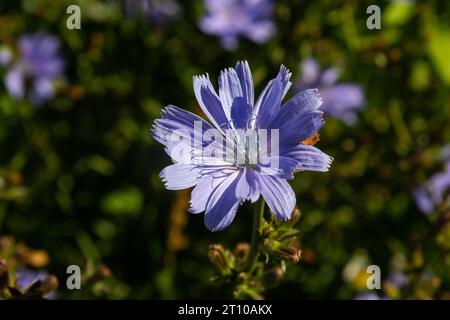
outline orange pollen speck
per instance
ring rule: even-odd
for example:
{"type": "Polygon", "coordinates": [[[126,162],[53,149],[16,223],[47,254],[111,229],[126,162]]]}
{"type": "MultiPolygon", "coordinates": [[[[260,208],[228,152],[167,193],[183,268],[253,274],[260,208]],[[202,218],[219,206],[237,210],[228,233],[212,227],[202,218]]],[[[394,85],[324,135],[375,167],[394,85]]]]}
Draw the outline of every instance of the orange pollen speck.
{"type": "Polygon", "coordinates": [[[298,143],[305,145],[309,145],[314,146],[320,139],[320,135],[317,133],[310,137],[298,143]]]}

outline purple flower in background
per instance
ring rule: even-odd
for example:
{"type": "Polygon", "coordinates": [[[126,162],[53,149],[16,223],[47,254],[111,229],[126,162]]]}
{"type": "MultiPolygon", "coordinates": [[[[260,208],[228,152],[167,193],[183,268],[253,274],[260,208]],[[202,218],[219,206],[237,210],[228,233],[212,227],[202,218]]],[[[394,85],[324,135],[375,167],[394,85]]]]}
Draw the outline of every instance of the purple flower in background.
{"type": "Polygon", "coordinates": [[[38,280],[44,281],[49,275],[46,271],[42,270],[32,270],[24,268],[21,268],[16,271],[16,285],[21,289],[25,290],[27,289],[38,280]]]}
{"type": "Polygon", "coordinates": [[[200,27],[203,32],[221,37],[221,42],[226,49],[232,50],[238,47],[238,37],[243,36],[259,44],[267,41],[275,33],[275,25],[270,19],[272,14],[273,4],[270,0],[204,0],[208,13],[204,16],[200,22],[200,27]]]}
{"type": "Polygon", "coordinates": [[[125,8],[126,12],[130,15],[138,16],[140,15],[148,18],[152,22],[158,24],[164,24],[175,18],[180,12],[180,8],[177,2],[173,0],[125,0],[125,8]]]}
{"type": "Polygon", "coordinates": [[[418,187],[414,190],[414,194],[417,205],[422,212],[426,214],[429,214],[438,208],[438,207],[446,202],[450,202],[450,195],[446,195],[450,189],[450,160],[446,165],[445,171],[438,173],[434,174],[431,178],[422,185],[418,187]]]}
{"type": "Polygon", "coordinates": [[[5,47],[1,47],[0,50],[0,66],[5,66],[9,64],[11,62],[12,58],[12,52],[9,48],[5,47]]]}
{"type": "Polygon", "coordinates": [[[190,213],[199,213],[205,211],[204,221],[208,229],[212,231],[222,230],[231,224],[240,204],[247,200],[255,203],[262,194],[272,212],[281,220],[288,220],[295,206],[296,197],[287,180],[293,178],[294,171],[300,170],[319,171],[323,172],[328,171],[332,159],[314,146],[301,143],[318,132],[323,124],[323,113],[319,109],[322,102],[317,89],[306,90],[298,93],[282,105],[282,101],[291,84],[290,80],[291,74],[283,65],[274,80],[269,82],[258,99],[254,103],[254,89],[251,71],[247,62],[239,62],[235,68],[229,68],[222,71],[219,78],[219,93],[217,94],[207,75],[195,76],[193,80],[195,94],[201,108],[212,124],[205,121],[196,115],[172,105],[165,107],[162,112],[162,119],[157,119],[153,125],[152,132],[155,139],[165,146],[165,150],[175,163],[165,168],[160,175],[167,189],[176,190],[194,187],[191,196],[190,213]],[[221,157],[216,154],[224,145],[228,152],[245,161],[221,157]],[[265,140],[270,148],[268,153],[261,152],[265,140]],[[270,132],[264,141],[260,136],[260,132],[270,132]],[[184,148],[189,157],[184,157],[178,152],[184,148]],[[253,147],[256,140],[259,148],[253,147]],[[215,133],[214,138],[210,137],[211,132],[215,133]],[[181,132],[174,136],[175,131],[181,132]]]}
{"type": "Polygon", "coordinates": [[[59,52],[60,43],[58,38],[43,32],[32,34],[28,34],[21,37],[18,42],[19,56],[17,60],[11,66],[4,79],[6,87],[10,95],[19,99],[23,99],[28,92],[29,98],[33,104],[39,104],[53,97],[55,93],[54,86],[54,80],[63,77],[63,72],[64,64],[59,52]]]}
{"type": "Polygon", "coordinates": [[[361,86],[350,83],[336,83],[339,77],[339,73],[337,69],[333,68],[329,68],[322,71],[317,61],[311,58],[302,61],[301,65],[302,75],[297,85],[297,89],[302,90],[310,88],[319,88],[324,101],[322,108],[325,114],[343,120],[346,124],[351,125],[355,124],[357,120],[356,110],[363,108],[365,105],[365,97],[361,86]]]}
{"type": "Polygon", "coordinates": [[[449,162],[450,164],[450,144],[446,144],[442,149],[439,156],[440,159],[445,162],[449,162]]]}
{"type": "Polygon", "coordinates": [[[397,288],[401,288],[408,284],[409,282],[409,280],[407,276],[402,272],[400,271],[390,272],[388,279],[386,280],[391,284],[397,288]]]}
{"type": "MultiPolygon", "coordinates": [[[[30,288],[34,283],[40,280],[42,282],[46,280],[50,276],[48,272],[44,270],[33,270],[25,268],[20,268],[16,271],[15,276],[16,277],[15,282],[17,287],[22,290],[26,290],[30,288]]],[[[51,291],[46,294],[44,298],[53,299],[56,293],[55,291],[51,291]]]]}

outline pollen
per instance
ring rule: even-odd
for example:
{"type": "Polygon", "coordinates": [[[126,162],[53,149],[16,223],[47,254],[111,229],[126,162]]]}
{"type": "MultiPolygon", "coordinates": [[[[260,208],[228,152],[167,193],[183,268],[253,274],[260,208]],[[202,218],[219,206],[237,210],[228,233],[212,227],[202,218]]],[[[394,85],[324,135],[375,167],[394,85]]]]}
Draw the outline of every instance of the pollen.
{"type": "Polygon", "coordinates": [[[317,133],[300,142],[300,144],[307,145],[309,145],[314,146],[320,139],[320,135],[317,133]]]}

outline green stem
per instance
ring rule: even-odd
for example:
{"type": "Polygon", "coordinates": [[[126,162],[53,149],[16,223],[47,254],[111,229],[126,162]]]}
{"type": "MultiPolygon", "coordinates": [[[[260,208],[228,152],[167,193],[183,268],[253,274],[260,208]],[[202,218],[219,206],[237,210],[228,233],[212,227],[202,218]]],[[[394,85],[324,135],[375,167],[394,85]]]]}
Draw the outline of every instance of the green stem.
{"type": "Polygon", "coordinates": [[[254,265],[257,260],[259,253],[259,241],[260,243],[259,231],[264,214],[265,202],[261,197],[259,209],[256,205],[253,219],[252,236],[251,241],[251,245],[249,253],[244,270],[248,271],[252,270],[254,265]]]}

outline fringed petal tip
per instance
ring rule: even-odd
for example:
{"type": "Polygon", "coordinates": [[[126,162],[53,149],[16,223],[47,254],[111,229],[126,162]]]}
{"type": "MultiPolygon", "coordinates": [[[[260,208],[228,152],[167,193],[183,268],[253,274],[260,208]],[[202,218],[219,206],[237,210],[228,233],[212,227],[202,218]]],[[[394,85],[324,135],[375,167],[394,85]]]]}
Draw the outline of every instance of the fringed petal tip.
{"type": "Polygon", "coordinates": [[[334,160],[334,158],[325,154],[327,156],[327,160],[326,161],[324,170],[321,172],[328,172],[331,167],[332,164],[334,160]]]}
{"type": "Polygon", "coordinates": [[[209,81],[210,83],[210,78],[208,73],[204,73],[206,74],[194,75],[193,78],[194,84],[199,81],[200,81],[202,85],[208,85],[209,81]]]}
{"type": "Polygon", "coordinates": [[[249,64],[247,60],[239,60],[236,64],[236,68],[238,68],[241,64],[244,67],[249,69],[249,67],[250,69],[249,64]]]}
{"type": "Polygon", "coordinates": [[[292,73],[283,63],[280,67],[280,72],[282,72],[288,80],[289,79],[290,79],[292,75],[292,73]]]}

